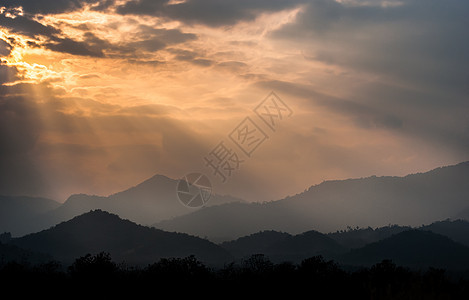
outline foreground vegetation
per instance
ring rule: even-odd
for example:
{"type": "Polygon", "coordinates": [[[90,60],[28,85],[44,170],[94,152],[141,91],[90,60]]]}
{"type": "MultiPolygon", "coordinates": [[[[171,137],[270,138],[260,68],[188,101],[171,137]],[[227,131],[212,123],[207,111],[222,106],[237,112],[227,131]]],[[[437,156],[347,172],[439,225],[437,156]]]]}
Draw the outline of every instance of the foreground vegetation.
{"type": "Polygon", "coordinates": [[[17,295],[30,294],[89,296],[93,293],[109,296],[135,296],[151,294],[152,298],[157,298],[169,292],[174,296],[199,295],[227,297],[256,295],[293,296],[307,295],[311,298],[324,296],[338,298],[358,297],[362,299],[469,299],[469,280],[448,275],[444,270],[430,268],[423,271],[416,271],[397,266],[387,259],[369,268],[362,268],[347,272],[332,261],[326,261],[320,256],[312,257],[304,260],[299,264],[286,263],[274,264],[266,257],[260,254],[251,256],[238,264],[229,264],[220,269],[211,269],[193,257],[164,259],[143,268],[128,267],[124,264],[116,264],[106,252],[95,255],[89,255],[76,259],[74,263],[67,268],[56,262],[38,265],[14,262],[0,263],[0,279],[4,290],[15,290],[17,295]]]}

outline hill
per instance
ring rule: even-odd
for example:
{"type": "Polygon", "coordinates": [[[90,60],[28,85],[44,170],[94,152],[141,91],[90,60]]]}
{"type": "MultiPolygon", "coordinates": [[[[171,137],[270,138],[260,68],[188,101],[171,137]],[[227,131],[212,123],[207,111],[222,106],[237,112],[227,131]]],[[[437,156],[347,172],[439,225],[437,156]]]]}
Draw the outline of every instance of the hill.
{"type": "MultiPolygon", "coordinates": [[[[102,209],[117,214],[122,217],[144,225],[152,224],[157,220],[162,220],[186,214],[195,210],[184,206],[178,201],[176,190],[178,180],[176,180],[160,175],[156,175],[134,187],[107,197],[92,196],[81,194],[72,196],[60,207],[49,213],[47,217],[55,222],[60,221],[67,220],[75,216],[94,209],[102,209]]],[[[213,194],[206,206],[218,205],[229,202],[239,202],[244,200],[228,196],[222,196],[213,194]]]]}
{"type": "Polygon", "coordinates": [[[429,231],[417,230],[409,230],[397,234],[378,242],[372,243],[361,248],[352,250],[348,253],[342,256],[339,260],[343,264],[354,265],[369,266],[385,259],[391,259],[395,264],[416,268],[423,268],[432,267],[464,270],[469,268],[469,248],[463,245],[453,241],[447,237],[429,231]]]}
{"type": "Polygon", "coordinates": [[[11,240],[11,244],[33,251],[50,254],[55,258],[65,263],[70,263],[75,259],[88,253],[109,252],[115,261],[124,261],[130,264],[136,264],[140,265],[154,262],[163,257],[184,257],[192,255],[207,263],[220,263],[228,261],[232,256],[224,249],[206,240],[180,233],[172,233],[138,225],[130,221],[121,219],[116,215],[99,210],[95,210],[84,214],[46,230],[11,240]]]}
{"type": "Polygon", "coordinates": [[[253,254],[265,254],[268,250],[269,247],[276,243],[284,240],[288,237],[291,237],[291,235],[287,233],[270,230],[268,231],[263,231],[239,238],[235,240],[231,241],[227,241],[219,244],[237,258],[241,258],[249,256],[253,254]]]}
{"type": "Polygon", "coordinates": [[[298,263],[307,258],[320,255],[328,259],[334,258],[341,254],[345,253],[346,249],[340,245],[335,241],[326,235],[313,230],[293,236],[290,236],[280,241],[274,243],[267,248],[265,253],[275,261],[289,261],[298,263]]]}
{"type": "Polygon", "coordinates": [[[241,259],[248,257],[254,254],[262,254],[266,255],[274,262],[279,262],[288,261],[298,263],[307,258],[314,256],[321,255],[327,258],[333,258],[340,254],[346,253],[346,249],[332,239],[321,233],[314,231],[305,232],[294,236],[287,233],[272,231],[263,231],[254,234],[236,239],[237,240],[222,243],[221,246],[231,252],[236,258],[241,259]]]}
{"type": "Polygon", "coordinates": [[[344,247],[349,249],[356,248],[360,248],[370,243],[376,242],[384,239],[398,233],[411,229],[411,227],[394,225],[392,225],[381,227],[374,229],[370,227],[366,228],[349,229],[346,231],[342,230],[327,234],[331,238],[337,242],[344,247]]]}
{"type": "MultiPolygon", "coordinates": [[[[91,210],[99,209],[115,213],[122,217],[144,225],[152,224],[156,221],[183,215],[195,211],[182,205],[177,198],[176,188],[178,181],[161,175],[156,175],[141,183],[121,192],[105,197],[80,194],[70,196],[63,204],[50,200],[39,198],[15,197],[5,197],[8,201],[4,200],[7,204],[2,205],[2,199],[0,199],[1,212],[5,217],[0,219],[0,232],[10,231],[15,237],[45,229],[91,210]],[[44,203],[39,210],[39,199],[44,203]]],[[[217,205],[230,202],[242,202],[243,200],[229,196],[224,196],[213,194],[206,206],[217,205]]]]}
{"type": "Polygon", "coordinates": [[[456,220],[454,221],[446,220],[444,221],[435,222],[429,225],[420,227],[419,229],[429,231],[446,236],[450,238],[454,241],[460,243],[469,247],[469,222],[464,220],[456,220]]]}
{"type": "Polygon", "coordinates": [[[193,213],[153,224],[156,228],[189,233],[193,235],[206,236],[215,241],[230,240],[264,230],[284,231],[293,234],[297,234],[313,228],[321,232],[332,232],[348,227],[381,227],[390,224],[401,224],[405,226],[418,226],[450,217],[467,207],[467,198],[469,194],[469,161],[457,165],[439,168],[428,172],[399,177],[373,177],[335,181],[327,181],[312,187],[302,193],[281,200],[260,204],[235,203],[202,209],[193,213]]]}

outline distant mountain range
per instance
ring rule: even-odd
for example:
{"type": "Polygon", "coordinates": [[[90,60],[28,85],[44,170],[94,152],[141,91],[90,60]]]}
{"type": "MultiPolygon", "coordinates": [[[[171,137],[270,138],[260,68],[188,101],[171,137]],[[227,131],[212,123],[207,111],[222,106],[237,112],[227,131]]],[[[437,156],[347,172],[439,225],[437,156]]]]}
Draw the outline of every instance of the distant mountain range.
{"type": "Polygon", "coordinates": [[[469,248],[467,242],[468,238],[467,231],[469,227],[469,222],[460,220],[438,222],[415,229],[408,227],[390,226],[374,229],[370,228],[364,229],[358,229],[333,233],[327,235],[314,231],[310,231],[294,236],[284,232],[264,231],[219,244],[232,254],[238,260],[261,253],[266,255],[275,262],[290,261],[297,263],[311,256],[321,255],[328,259],[333,259],[343,264],[355,266],[369,266],[379,262],[384,259],[391,259],[397,264],[415,268],[425,268],[429,266],[454,269],[469,269],[469,248]]]}
{"type": "Polygon", "coordinates": [[[416,268],[424,268],[432,267],[459,270],[465,270],[469,269],[469,247],[463,245],[456,242],[445,236],[428,231],[420,230],[407,230],[380,241],[369,244],[361,248],[352,250],[338,259],[340,263],[363,266],[370,266],[379,262],[384,259],[391,259],[395,264],[416,268]]]}
{"type": "Polygon", "coordinates": [[[313,228],[321,232],[331,232],[349,227],[379,227],[391,224],[398,224],[415,227],[435,221],[455,217],[466,211],[469,206],[469,161],[457,165],[435,169],[426,173],[421,173],[400,177],[373,177],[335,181],[327,181],[312,187],[302,193],[280,200],[262,204],[254,203],[232,203],[201,209],[192,213],[153,224],[155,227],[166,230],[183,232],[198,236],[206,236],[212,240],[218,242],[230,240],[264,230],[273,230],[297,234],[313,228]]]}
{"type": "MultiPolygon", "coordinates": [[[[19,236],[44,229],[94,209],[102,209],[117,214],[122,217],[144,225],[152,224],[156,221],[178,216],[189,213],[195,210],[184,206],[178,201],[176,189],[178,181],[161,175],[156,175],[151,178],[130,189],[105,197],[80,194],[71,196],[62,204],[49,199],[22,197],[0,197],[0,232],[10,232],[15,236],[19,236]]],[[[232,202],[242,202],[243,200],[235,197],[213,194],[206,206],[215,205],[232,202]]]]}
{"type": "Polygon", "coordinates": [[[303,259],[317,255],[353,266],[374,264],[382,259],[391,259],[400,264],[418,268],[428,266],[469,269],[469,222],[453,218],[469,215],[469,162],[403,177],[374,177],[324,182],[294,196],[266,203],[247,203],[234,197],[213,195],[208,207],[197,210],[190,210],[179,203],[176,193],[177,180],[157,175],[130,189],[107,197],[83,195],[72,195],[63,205],[50,199],[27,197],[0,197],[0,261],[27,259],[34,261],[43,261],[52,257],[65,263],[70,263],[75,259],[88,253],[109,252],[115,260],[140,265],[154,262],[163,257],[184,257],[192,254],[208,264],[218,265],[261,253],[267,255],[275,262],[288,261],[299,262],[303,259]],[[137,224],[151,224],[156,220],[155,229],[137,224]],[[1,232],[12,232],[12,236],[1,232]]]}
{"type": "Polygon", "coordinates": [[[287,233],[272,231],[264,231],[240,238],[236,240],[222,243],[221,246],[231,253],[238,259],[246,258],[254,254],[266,254],[272,261],[277,262],[289,261],[297,263],[301,262],[303,259],[318,255],[321,255],[327,258],[334,258],[338,255],[347,252],[346,248],[338,244],[337,242],[326,235],[313,230],[293,236],[287,233]]]}
{"type": "Polygon", "coordinates": [[[233,261],[240,262],[254,254],[264,254],[275,263],[286,261],[298,263],[307,258],[320,255],[328,259],[333,259],[343,265],[354,266],[369,266],[385,259],[390,259],[397,264],[414,268],[436,267],[457,270],[469,270],[469,247],[461,243],[467,243],[468,221],[444,221],[414,229],[406,227],[392,226],[374,229],[356,229],[328,234],[324,234],[313,230],[295,235],[283,232],[269,231],[260,232],[217,245],[207,240],[185,234],[168,232],[139,225],[104,211],[96,210],[81,215],[43,231],[12,239],[8,234],[1,235],[0,250],[0,264],[12,260],[19,261],[44,262],[54,259],[68,265],[76,259],[89,253],[96,254],[103,251],[108,252],[115,261],[133,265],[145,266],[157,261],[161,258],[194,256],[208,265],[218,267],[233,261]],[[367,243],[357,248],[357,241],[367,243]],[[436,232],[445,232],[445,236],[436,232]]]}
{"type": "Polygon", "coordinates": [[[65,263],[71,263],[75,259],[90,253],[95,254],[102,251],[110,253],[117,262],[125,262],[131,265],[144,265],[155,262],[164,257],[186,257],[193,254],[199,259],[207,264],[222,263],[231,260],[232,256],[224,249],[206,240],[180,233],[171,233],[139,225],[127,220],[123,220],[116,215],[100,210],[96,210],[84,214],[40,232],[27,235],[20,238],[14,238],[9,241],[10,244],[35,253],[47,253],[56,259],[65,263]]]}

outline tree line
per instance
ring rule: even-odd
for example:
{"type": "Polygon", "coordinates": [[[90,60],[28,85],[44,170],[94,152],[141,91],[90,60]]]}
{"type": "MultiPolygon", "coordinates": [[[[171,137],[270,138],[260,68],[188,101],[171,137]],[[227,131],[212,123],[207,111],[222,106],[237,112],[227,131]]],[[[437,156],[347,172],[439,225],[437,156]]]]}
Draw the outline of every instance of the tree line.
{"type": "Polygon", "coordinates": [[[387,259],[368,268],[345,269],[333,261],[327,261],[321,256],[316,256],[303,260],[299,265],[287,262],[273,263],[263,254],[253,255],[239,262],[227,264],[221,268],[208,267],[193,256],[182,258],[163,258],[156,262],[145,267],[132,267],[114,262],[109,253],[102,252],[95,255],[89,254],[79,258],[66,268],[57,262],[34,265],[24,262],[3,262],[0,258],[0,281],[3,291],[14,290],[18,295],[43,293],[50,295],[57,294],[84,297],[96,292],[106,296],[122,296],[151,295],[157,298],[169,292],[174,296],[191,296],[198,295],[227,297],[238,296],[285,296],[289,297],[309,295],[308,298],[321,297],[345,298],[356,297],[363,299],[469,299],[469,280],[461,274],[452,277],[445,270],[432,268],[418,271],[399,266],[387,259]]]}

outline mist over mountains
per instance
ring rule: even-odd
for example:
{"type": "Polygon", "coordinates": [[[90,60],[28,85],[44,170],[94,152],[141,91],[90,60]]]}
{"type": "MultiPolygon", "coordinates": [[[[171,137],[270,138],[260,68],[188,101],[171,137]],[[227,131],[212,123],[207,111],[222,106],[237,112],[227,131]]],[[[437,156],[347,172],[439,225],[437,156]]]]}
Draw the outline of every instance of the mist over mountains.
{"type": "Polygon", "coordinates": [[[334,260],[345,266],[370,266],[380,262],[384,259],[389,259],[401,265],[415,269],[435,267],[457,270],[469,270],[469,246],[466,235],[469,225],[468,221],[444,221],[417,228],[402,227],[397,225],[380,228],[353,229],[327,234],[312,230],[295,235],[270,230],[256,233],[218,245],[208,240],[180,233],[168,232],[140,225],[101,210],[94,210],[42,231],[16,238],[3,234],[0,244],[0,265],[9,261],[44,263],[54,260],[66,265],[72,264],[74,260],[88,254],[109,253],[114,260],[129,266],[145,266],[164,258],[182,258],[192,256],[206,264],[217,268],[232,262],[240,263],[252,256],[262,254],[274,263],[292,262],[298,264],[308,258],[321,256],[328,260],[334,260]],[[357,247],[357,240],[363,243],[357,247]],[[443,231],[448,234],[439,234],[443,231]]]}
{"type": "Polygon", "coordinates": [[[206,236],[215,241],[225,241],[263,230],[276,230],[297,234],[313,228],[321,232],[332,232],[350,227],[380,227],[392,224],[418,226],[449,218],[464,217],[464,213],[469,209],[469,161],[457,165],[439,168],[425,173],[414,174],[403,177],[373,177],[335,181],[327,181],[312,187],[302,193],[280,200],[261,204],[257,203],[233,203],[204,208],[193,213],[157,223],[153,226],[164,230],[184,232],[195,235],[206,236]]]}
{"type": "Polygon", "coordinates": [[[2,234],[0,241],[0,257],[4,260],[19,260],[44,261],[52,258],[69,265],[78,257],[91,253],[108,252],[115,260],[134,265],[145,265],[162,258],[195,256],[209,265],[220,265],[234,261],[240,261],[251,255],[262,253],[275,262],[289,261],[299,263],[303,260],[318,255],[349,266],[371,265],[383,259],[392,259],[400,264],[415,268],[434,266],[456,269],[469,267],[469,221],[453,219],[468,210],[469,180],[469,162],[402,177],[374,177],[326,182],[312,187],[302,193],[281,200],[264,203],[247,203],[233,197],[214,195],[210,206],[190,212],[175,198],[177,181],[158,175],[130,189],[107,197],[75,195],[62,204],[48,199],[28,197],[0,197],[1,213],[0,231],[13,233],[2,234]],[[164,219],[168,214],[172,218],[155,223],[155,228],[140,225],[164,219]]]}
{"type": "MultiPolygon", "coordinates": [[[[117,214],[121,217],[131,220],[139,224],[148,225],[157,221],[182,215],[193,211],[180,203],[177,197],[176,188],[178,181],[161,175],[157,175],[129,189],[106,197],[81,194],[72,195],[62,204],[49,199],[25,197],[0,197],[0,214],[4,215],[0,221],[0,232],[11,232],[15,237],[45,229],[91,210],[99,209],[117,214]]],[[[213,194],[207,206],[216,205],[231,202],[239,202],[244,200],[235,197],[213,194]]]]}

